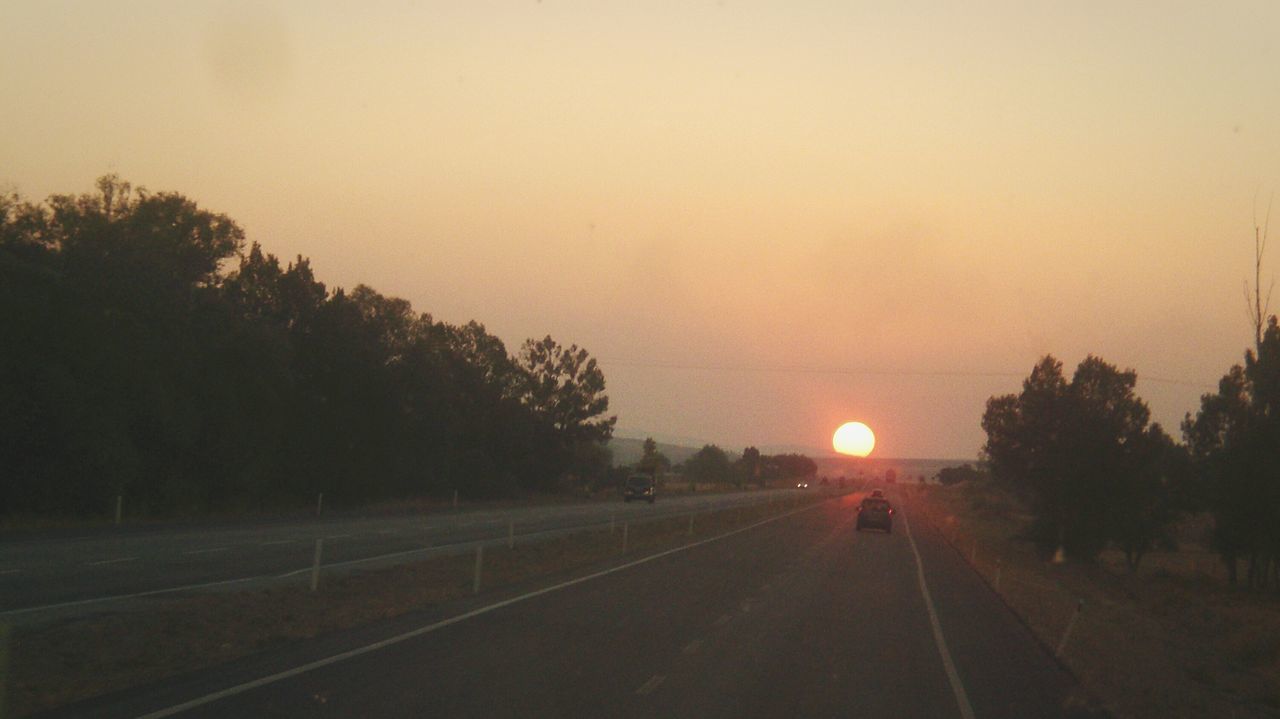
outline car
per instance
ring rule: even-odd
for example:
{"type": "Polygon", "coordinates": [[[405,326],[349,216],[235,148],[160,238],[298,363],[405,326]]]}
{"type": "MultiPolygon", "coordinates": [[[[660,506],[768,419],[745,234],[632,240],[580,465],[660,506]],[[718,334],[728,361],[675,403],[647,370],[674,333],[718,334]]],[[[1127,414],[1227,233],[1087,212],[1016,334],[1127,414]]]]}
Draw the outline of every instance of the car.
{"type": "Polygon", "coordinates": [[[881,497],[868,497],[863,500],[858,508],[856,523],[856,531],[861,531],[865,528],[873,527],[882,529],[888,533],[892,533],[893,516],[895,511],[889,501],[881,497]]]}
{"type": "Polygon", "coordinates": [[[632,475],[626,480],[623,493],[624,500],[627,504],[634,499],[647,500],[651,505],[656,501],[656,484],[653,478],[647,475],[632,475]]]}
{"type": "Polygon", "coordinates": [[[884,496],[883,491],[879,489],[876,489],[871,492],[870,497],[873,498],[883,498],[884,496]]]}
{"type": "Polygon", "coordinates": [[[810,485],[806,482],[801,482],[796,485],[797,490],[798,489],[807,489],[810,485]]]}

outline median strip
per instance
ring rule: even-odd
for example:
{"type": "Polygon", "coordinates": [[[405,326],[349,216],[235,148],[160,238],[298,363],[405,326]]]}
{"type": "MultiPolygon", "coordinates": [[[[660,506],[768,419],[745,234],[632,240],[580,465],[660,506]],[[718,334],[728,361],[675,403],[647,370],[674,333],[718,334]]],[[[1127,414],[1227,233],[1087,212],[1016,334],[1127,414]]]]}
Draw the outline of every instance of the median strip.
{"type": "MultiPolygon", "coordinates": [[[[11,711],[23,714],[154,681],[170,675],[198,670],[290,641],[302,640],[466,597],[472,589],[474,555],[458,549],[383,568],[337,573],[312,594],[305,583],[274,580],[239,591],[169,597],[143,605],[122,605],[118,611],[49,625],[19,624],[24,660],[10,682],[11,711]]],[[[593,564],[620,560],[625,563],[496,604],[416,632],[422,634],[457,621],[713,541],[810,508],[806,506],[783,513],[762,503],[745,512],[740,507],[700,515],[696,532],[707,538],[691,542],[687,534],[687,515],[670,515],[631,525],[630,557],[617,558],[622,543],[619,534],[610,534],[607,524],[573,533],[548,533],[537,541],[524,541],[509,549],[505,537],[492,539],[485,551],[484,591],[589,567],[593,564]]]]}

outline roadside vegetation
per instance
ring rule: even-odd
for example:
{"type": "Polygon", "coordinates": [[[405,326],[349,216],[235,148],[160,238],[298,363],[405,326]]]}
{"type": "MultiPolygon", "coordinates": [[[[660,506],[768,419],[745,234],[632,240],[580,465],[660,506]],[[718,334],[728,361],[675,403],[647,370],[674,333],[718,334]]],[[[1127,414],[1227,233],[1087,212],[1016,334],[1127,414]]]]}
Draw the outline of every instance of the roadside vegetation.
{"type": "Polygon", "coordinates": [[[1027,625],[1051,654],[1061,649],[1060,659],[1092,694],[1117,716],[1145,719],[1213,717],[1259,718],[1280,715],[1280,595],[1232,587],[1225,567],[1213,551],[1212,517],[1206,514],[1187,515],[1168,529],[1173,545],[1153,550],[1136,570],[1130,567],[1122,550],[1112,545],[1100,551],[1093,561],[1048,562],[1029,531],[1036,524],[1032,510],[990,478],[906,488],[917,498],[912,507],[922,512],[1027,625]]]}
{"type": "Polygon", "coordinates": [[[352,289],[326,287],[303,256],[284,264],[256,243],[246,245],[245,233],[234,221],[176,193],[151,193],[108,175],[91,195],[56,195],[36,204],[15,195],[0,196],[0,378],[0,468],[0,517],[111,516],[119,496],[126,517],[182,516],[308,506],[323,492],[327,505],[341,507],[411,496],[493,497],[555,488],[568,477],[601,476],[610,465],[605,443],[613,429],[603,372],[586,350],[548,338],[530,339],[512,353],[479,322],[449,324],[362,284],[352,289]]]}
{"type": "Polygon", "coordinates": [[[918,490],[933,521],[1039,637],[1073,669],[1085,685],[1123,717],[1274,716],[1280,714],[1280,322],[1269,316],[1258,287],[1265,232],[1258,228],[1254,290],[1250,305],[1256,341],[1219,381],[1217,392],[1202,395],[1199,411],[1185,415],[1180,443],[1150,419],[1149,407],[1135,392],[1137,375],[1091,355],[1067,379],[1061,362],[1047,355],[1035,365],[1019,393],[989,398],[982,421],[987,436],[980,465],[942,469],[936,485],[918,490]]]}

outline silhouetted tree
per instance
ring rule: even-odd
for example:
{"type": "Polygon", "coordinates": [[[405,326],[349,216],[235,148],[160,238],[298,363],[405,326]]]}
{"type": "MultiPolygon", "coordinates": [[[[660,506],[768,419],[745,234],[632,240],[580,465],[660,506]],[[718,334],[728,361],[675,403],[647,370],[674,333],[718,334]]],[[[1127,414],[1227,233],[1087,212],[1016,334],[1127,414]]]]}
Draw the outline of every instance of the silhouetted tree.
{"type": "Polygon", "coordinates": [[[603,373],[588,352],[574,345],[564,348],[548,336],[541,340],[526,340],[517,358],[517,365],[524,373],[520,395],[524,405],[541,425],[534,446],[538,456],[531,468],[530,479],[537,485],[546,486],[568,467],[573,446],[579,442],[606,442],[611,436],[616,417],[603,417],[609,406],[603,373]]]}
{"type": "Polygon", "coordinates": [[[716,445],[709,444],[704,446],[684,462],[684,472],[691,482],[714,483],[731,481],[731,468],[727,454],[716,445]]]}
{"type": "Polygon", "coordinates": [[[327,503],[352,504],[394,497],[458,491],[469,497],[551,486],[567,474],[595,482],[606,474],[610,456],[601,444],[612,432],[602,372],[582,349],[561,347],[550,339],[527,343],[518,359],[479,324],[447,325],[367,286],[328,291],[302,256],[285,266],[255,243],[245,250],[243,233],[234,222],[174,193],[150,193],[108,175],[86,196],[53,195],[44,203],[30,203],[14,194],[0,195],[0,504],[0,513],[104,514],[121,493],[129,513],[168,514],[295,505],[324,491],[327,503]]]}
{"type": "Polygon", "coordinates": [[[1200,485],[1199,499],[1214,512],[1215,522],[1214,538],[1216,547],[1226,563],[1232,584],[1237,581],[1237,559],[1247,559],[1247,584],[1252,587],[1264,587],[1280,553],[1280,327],[1275,316],[1271,316],[1256,347],[1245,352],[1245,366],[1235,365],[1220,379],[1218,392],[1201,397],[1201,407],[1194,418],[1188,413],[1182,427],[1200,485]]]}
{"type": "Polygon", "coordinates": [[[661,473],[669,470],[672,465],[668,457],[657,449],[657,442],[650,436],[644,440],[642,447],[642,456],[636,467],[637,471],[656,476],[661,473]]]}
{"type": "Polygon", "coordinates": [[[1149,408],[1135,395],[1136,373],[1120,370],[1092,355],[1081,362],[1069,384],[1062,375],[1060,362],[1048,355],[1035,365],[1020,394],[990,398],[982,423],[988,437],[984,450],[993,477],[1027,500],[1036,518],[1031,533],[1043,549],[1061,548],[1072,557],[1091,559],[1112,539],[1123,540],[1135,562],[1163,529],[1170,515],[1153,510],[1168,479],[1158,471],[1164,465],[1162,451],[1171,445],[1158,425],[1148,425],[1149,408]]]}

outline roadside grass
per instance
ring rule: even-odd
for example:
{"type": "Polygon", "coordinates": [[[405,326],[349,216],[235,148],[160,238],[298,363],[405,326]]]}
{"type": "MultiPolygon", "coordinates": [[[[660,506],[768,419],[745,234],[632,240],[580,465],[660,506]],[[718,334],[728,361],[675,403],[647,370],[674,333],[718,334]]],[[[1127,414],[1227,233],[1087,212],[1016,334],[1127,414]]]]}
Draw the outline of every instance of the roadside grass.
{"type": "MultiPolygon", "coordinates": [[[[106,613],[70,620],[12,628],[6,707],[0,705],[0,716],[18,717],[216,665],[277,647],[473,596],[475,555],[473,551],[387,568],[323,575],[318,592],[309,591],[309,576],[300,576],[296,583],[257,590],[154,598],[120,613],[106,613]]],[[[816,494],[694,515],[691,534],[689,516],[666,517],[536,540],[517,540],[513,549],[497,539],[483,550],[482,594],[522,584],[533,586],[581,575],[623,558],[634,558],[714,536],[834,496],[816,494]],[[621,551],[625,526],[627,549],[621,551]]]]}
{"type": "Polygon", "coordinates": [[[1154,552],[1144,558],[1138,572],[1130,573],[1120,552],[1109,549],[1093,564],[1051,564],[1022,535],[1030,518],[1014,499],[988,483],[968,482],[949,487],[931,486],[912,490],[917,507],[1023,620],[1051,652],[1057,649],[1080,601],[1084,604],[1059,657],[1091,692],[1119,717],[1274,717],[1280,715],[1280,596],[1229,588],[1223,564],[1197,542],[1204,536],[1202,520],[1193,520],[1184,527],[1177,551],[1154,552]]]}

